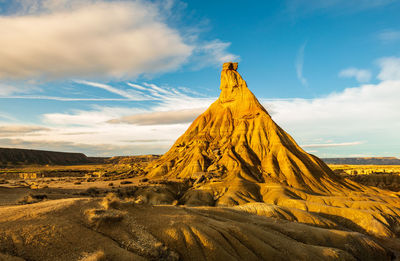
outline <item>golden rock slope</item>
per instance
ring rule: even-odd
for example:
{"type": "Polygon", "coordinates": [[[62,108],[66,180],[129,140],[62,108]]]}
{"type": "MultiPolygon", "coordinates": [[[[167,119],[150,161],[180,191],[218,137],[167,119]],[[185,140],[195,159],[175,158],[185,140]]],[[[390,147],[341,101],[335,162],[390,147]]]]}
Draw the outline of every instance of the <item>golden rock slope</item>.
{"type": "Polygon", "coordinates": [[[316,221],[320,219],[329,220],[337,225],[341,224],[350,229],[381,237],[394,237],[400,233],[400,194],[363,186],[354,182],[337,177],[326,164],[316,157],[307,153],[297,145],[293,138],[278,126],[248,88],[246,83],[237,71],[237,63],[225,63],[221,74],[220,97],[202,114],[193,122],[189,128],[175,143],[170,150],[158,160],[150,164],[147,169],[149,177],[186,178],[197,179],[194,187],[185,193],[181,199],[181,203],[189,205],[231,206],[249,204],[254,205],[240,209],[256,213],[265,213],[263,204],[253,204],[259,202],[285,207],[292,214],[300,210],[314,216],[316,221]]]}
{"type": "Polygon", "coordinates": [[[368,236],[355,232],[315,227],[304,224],[272,218],[261,217],[232,208],[218,207],[153,206],[137,205],[131,202],[116,202],[105,204],[93,199],[76,198],[47,201],[26,206],[0,207],[0,260],[75,260],[88,261],[113,260],[117,261],[140,260],[276,260],[350,260],[391,260],[393,256],[392,252],[383,247],[368,236]]]}

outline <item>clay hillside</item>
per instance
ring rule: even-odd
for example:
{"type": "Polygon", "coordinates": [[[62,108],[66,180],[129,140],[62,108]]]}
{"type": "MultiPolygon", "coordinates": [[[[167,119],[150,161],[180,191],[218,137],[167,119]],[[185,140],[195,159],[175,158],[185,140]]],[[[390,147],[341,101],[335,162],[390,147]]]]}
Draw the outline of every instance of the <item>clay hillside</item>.
{"type": "Polygon", "coordinates": [[[85,155],[81,153],[74,153],[60,152],[37,150],[20,149],[12,148],[0,148],[0,165],[15,165],[38,164],[66,165],[73,164],[81,164],[88,163],[89,159],[85,155]]]}
{"type": "Polygon", "coordinates": [[[196,179],[195,186],[184,194],[180,202],[191,205],[232,206],[239,205],[243,208],[256,213],[265,211],[266,206],[258,203],[262,202],[298,210],[308,210],[315,219],[328,217],[334,222],[345,219],[356,227],[376,235],[394,236],[400,221],[400,205],[399,196],[374,188],[363,186],[354,182],[340,178],[320,159],[305,152],[292,138],[273,121],[268,113],[249,89],[237,70],[237,63],[224,63],[221,75],[220,96],[209,108],[194,121],[188,129],[175,143],[170,150],[158,160],[151,163],[147,169],[149,178],[162,177],[172,179],[180,179],[189,178],[196,179]]]}

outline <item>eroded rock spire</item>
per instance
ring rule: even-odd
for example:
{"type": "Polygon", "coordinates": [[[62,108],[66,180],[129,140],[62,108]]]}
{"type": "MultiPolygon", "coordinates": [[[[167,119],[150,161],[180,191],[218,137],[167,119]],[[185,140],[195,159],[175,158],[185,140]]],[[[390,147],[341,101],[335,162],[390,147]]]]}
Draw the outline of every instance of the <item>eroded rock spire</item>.
{"type": "MultiPolygon", "coordinates": [[[[263,197],[258,184],[274,184],[278,186],[294,188],[315,193],[325,193],[340,192],[345,186],[352,187],[348,185],[344,185],[322,161],[316,157],[307,153],[295,143],[292,137],[278,126],[248,88],[246,83],[237,71],[238,64],[230,62],[223,64],[220,87],[221,91],[220,97],[202,114],[194,121],[188,129],[176,142],[167,153],[148,167],[149,176],[154,177],[189,178],[195,179],[202,175],[212,182],[201,191],[209,191],[209,200],[217,204],[224,205],[238,204],[244,202],[259,201],[263,197]],[[227,193],[220,192],[227,187],[217,187],[226,184],[237,184],[228,189],[227,193]],[[214,194],[221,195],[215,199],[214,194]]],[[[188,195],[186,201],[192,201],[192,197],[188,195]]]]}

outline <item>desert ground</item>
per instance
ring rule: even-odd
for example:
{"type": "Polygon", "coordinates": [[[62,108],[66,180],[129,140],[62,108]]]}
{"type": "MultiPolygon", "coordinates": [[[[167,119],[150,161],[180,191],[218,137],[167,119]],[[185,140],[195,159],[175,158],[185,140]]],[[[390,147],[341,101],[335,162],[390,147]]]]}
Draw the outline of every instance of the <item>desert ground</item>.
{"type": "MultiPolygon", "coordinates": [[[[0,238],[1,260],[207,260],[220,260],[225,257],[231,260],[285,260],[391,260],[399,256],[400,240],[392,237],[386,238],[359,230],[355,233],[353,224],[343,225],[331,217],[293,208],[263,203],[250,203],[232,207],[188,206],[181,203],[182,195],[195,186],[196,180],[189,179],[185,180],[147,179],[141,171],[150,162],[158,157],[150,156],[151,160],[142,162],[142,157],[126,157],[103,164],[60,166],[20,166],[1,169],[0,202],[0,238]]],[[[329,165],[334,170],[377,170],[385,169],[385,173],[392,169],[399,172],[387,174],[366,174],[366,178],[375,175],[400,175],[400,166],[355,166],[329,165]]],[[[361,183],[369,185],[372,181],[360,178],[361,183]]],[[[363,174],[351,174],[355,178],[363,174]]]]}

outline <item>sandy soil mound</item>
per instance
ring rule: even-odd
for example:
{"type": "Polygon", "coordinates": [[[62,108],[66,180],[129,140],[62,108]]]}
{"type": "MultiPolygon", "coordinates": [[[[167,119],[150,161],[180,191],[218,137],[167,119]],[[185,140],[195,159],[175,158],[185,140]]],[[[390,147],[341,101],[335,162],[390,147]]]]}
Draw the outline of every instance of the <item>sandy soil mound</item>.
{"type": "Polygon", "coordinates": [[[48,201],[25,206],[0,207],[0,260],[390,260],[393,254],[371,238],[360,233],[333,229],[336,225],[322,219],[314,218],[307,213],[292,213],[286,209],[278,209],[262,203],[263,213],[258,212],[259,216],[247,212],[253,212],[255,206],[243,206],[244,209],[233,208],[160,206],[141,205],[132,201],[122,201],[112,195],[101,201],[97,199],[68,199],[48,201]],[[287,221],[292,219],[300,221],[320,223],[318,227],[287,221]],[[289,213],[285,221],[265,216],[284,215],[289,213]],[[270,212],[277,214],[266,214],[270,212]]]}

